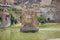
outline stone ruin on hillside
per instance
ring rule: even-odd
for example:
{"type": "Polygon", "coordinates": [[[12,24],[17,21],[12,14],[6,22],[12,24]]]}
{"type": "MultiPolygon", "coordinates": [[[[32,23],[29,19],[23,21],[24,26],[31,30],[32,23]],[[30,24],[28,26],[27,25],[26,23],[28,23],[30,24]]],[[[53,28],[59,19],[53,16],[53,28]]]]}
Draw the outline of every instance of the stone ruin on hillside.
{"type": "Polygon", "coordinates": [[[3,10],[0,9],[0,28],[3,28],[8,27],[12,24],[11,23],[10,17],[11,17],[7,9],[8,8],[12,7],[11,6],[6,4],[0,4],[0,8],[3,8],[1,9],[3,10]]]}
{"type": "Polygon", "coordinates": [[[20,29],[21,32],[37,32],[39,30],[39,26],[38,28],[39,24],[39,23],[37,19],[35,11],[34,12],[31,8],[31,10],[29,9],[25,9],[26,11],[23,10],[22,13],[22,23],[23,25],[20,29]]]}
{"type": "Polygon", "coordinates": [[[1,11],[0,12],[0,28],[4,28],[10,26],[11,22],[10,21],[10,17],[9,13],[5,10],[1,11]]]}

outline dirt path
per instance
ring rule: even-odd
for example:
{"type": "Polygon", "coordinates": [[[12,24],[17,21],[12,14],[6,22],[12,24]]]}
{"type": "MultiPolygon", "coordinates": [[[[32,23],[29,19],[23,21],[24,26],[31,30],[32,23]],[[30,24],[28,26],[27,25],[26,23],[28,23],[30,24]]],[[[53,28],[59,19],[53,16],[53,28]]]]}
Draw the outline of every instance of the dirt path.
{"type": "Polygon", "coordinates": [[[60,38],[55,38],[57,39],[47,39],[50,40],[60,40],[60,38]]]}
{"type": "Polygon", "coordinates": [[[60,31],[60,28],[40,28],[39,31],[42,30],[50,30],[54,31],[55,30],[60,31]]]}

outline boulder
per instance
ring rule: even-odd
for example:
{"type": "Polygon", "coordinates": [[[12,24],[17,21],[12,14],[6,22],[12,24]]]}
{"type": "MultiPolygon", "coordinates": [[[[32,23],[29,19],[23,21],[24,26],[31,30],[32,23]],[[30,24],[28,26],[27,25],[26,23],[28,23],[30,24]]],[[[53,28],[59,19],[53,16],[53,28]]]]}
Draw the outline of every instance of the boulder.
{"type": "Polygon", "coordinates": [[[31,23],[26,23],[22,28],[21,26],[20,31],[23,32],[38,32],[36,31],[40,30],[31,23]]]}

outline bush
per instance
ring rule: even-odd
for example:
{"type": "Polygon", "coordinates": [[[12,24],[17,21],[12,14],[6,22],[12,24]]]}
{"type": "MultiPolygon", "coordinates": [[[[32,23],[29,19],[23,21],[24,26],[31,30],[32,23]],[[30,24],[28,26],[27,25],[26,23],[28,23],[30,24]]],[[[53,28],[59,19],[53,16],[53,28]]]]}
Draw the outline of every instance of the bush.
{"type": "Polygon", "coordinates": [[[9,11],[17,11],[19,10],[13,7],[12,8],[8,8],[9,11]]]}
{"type": "Polygon", "coordinates": [[[38,16],[38,21],[43,24],[44,23],[46,23],[48,21],[45,17],[41,16],[39,18],[38,16]]]}
{"type": "Polygon", "coordinates": [[[8,11],[12,11],[16,13],[16,14],[20,14],[20,11],[14,7],[10,8],[8,8],[8,11]]]}
{"type": "Polygon", "coordinates": [[[4,9],[5,8],[0,8],[0,11],[3,11],[4,9]]]}

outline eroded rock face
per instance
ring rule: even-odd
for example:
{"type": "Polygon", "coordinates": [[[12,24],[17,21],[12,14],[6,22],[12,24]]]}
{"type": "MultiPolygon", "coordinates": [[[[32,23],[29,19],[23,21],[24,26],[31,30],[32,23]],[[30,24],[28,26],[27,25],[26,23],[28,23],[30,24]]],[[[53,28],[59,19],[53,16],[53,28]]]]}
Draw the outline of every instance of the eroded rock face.
{"type": "Polygon", "coordinates": [[[27,23],[22,27],[21,27],[20,31],[23,32],[38,32],[36,31],[40,30],[31,23],[27,23]]]}

